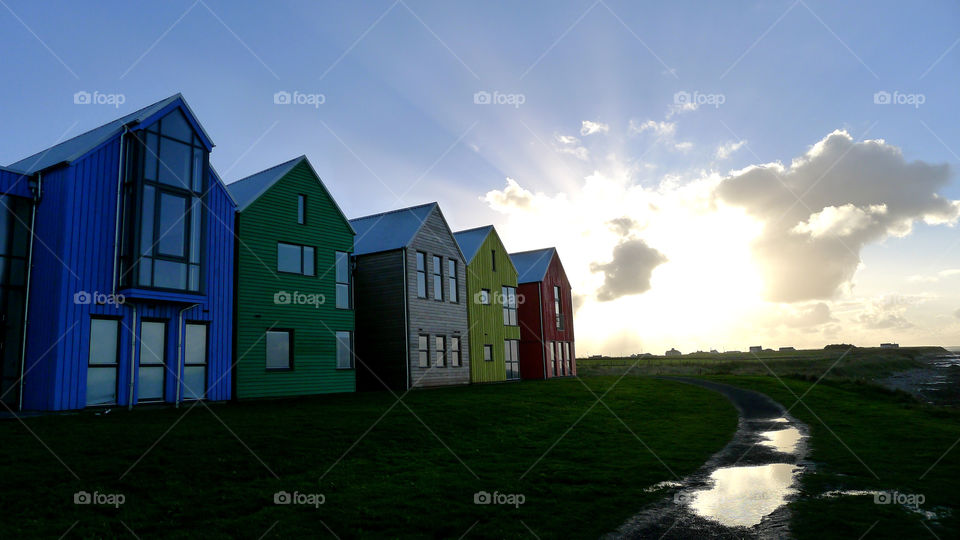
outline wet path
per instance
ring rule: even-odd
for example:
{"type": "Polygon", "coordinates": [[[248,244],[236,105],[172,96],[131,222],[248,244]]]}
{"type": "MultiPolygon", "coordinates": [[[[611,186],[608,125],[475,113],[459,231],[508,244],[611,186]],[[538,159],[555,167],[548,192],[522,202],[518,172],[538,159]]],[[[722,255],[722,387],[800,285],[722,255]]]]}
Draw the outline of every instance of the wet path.
{"type": "Polygon", "coordinates": [[[676,482],[666,482],[649,487],[648,491],[663,491],[664,498],[639,512],[608,537],[613,538],[789,538],[787,503],[797,495],[799,476],[807,465],[803,461],[806,452],[807,426],[786,414],[783,407],[763,394],[715,382],[681,377],[661,377],[665,379],[696,385],[719,392],[730,399],[739,412],[738,428],[732,440],[695,473],[676,482]]]}

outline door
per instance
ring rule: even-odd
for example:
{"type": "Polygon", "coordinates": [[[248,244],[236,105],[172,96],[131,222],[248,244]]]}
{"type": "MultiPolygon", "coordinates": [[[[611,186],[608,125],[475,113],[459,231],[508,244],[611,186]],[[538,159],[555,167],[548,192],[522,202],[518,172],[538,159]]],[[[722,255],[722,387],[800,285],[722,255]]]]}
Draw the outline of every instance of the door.
{"type": "Polygon", "coordinates": [[[143,321],[141,325],[140,336],[137,399],[139,403],[148,402],[163,401],[164,395],[166,366],[164,361],[166,345],[166,335],[167,323],[160,321],[143,321]]]}
{"type": "Polygon", "coordinates": [[[0,400],[15,411],[19,405],[20,378],[23,366],[21,365],[24,324],[23,318],[26,276],[26,262],[29,246],[29,227],[31,207],[27,199],[0,195],[0,400]]]}

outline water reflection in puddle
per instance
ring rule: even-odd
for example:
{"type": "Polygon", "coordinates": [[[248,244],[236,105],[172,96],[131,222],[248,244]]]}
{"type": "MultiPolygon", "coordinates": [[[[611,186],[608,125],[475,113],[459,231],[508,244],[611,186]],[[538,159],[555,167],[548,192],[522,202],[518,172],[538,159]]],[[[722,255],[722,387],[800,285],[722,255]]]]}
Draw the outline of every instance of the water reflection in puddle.
{"type": "Polygon", "coordinates": [[[788,453],[794,453],[796,447],[802,436],[799,430],[793,427],[774,431],[769,431],[760,433],[760,435],[768,440],[762,441],[761,444],[773,448],[779,452],[788,453]]]}
{"type": "Polygon", "coordinates": [[[797,492],[791,486],[794,480],[794,475],[800,468],[796,464],[774,463],[765,465],[722,468],[715,470],[710,476],[714,485],[708,489],[694,492],[688,496],[689,504],[692,511],[703,517],[717,521],[725,525],[750,527],[759,524],[764,516],[768,515],[785,503],[785,498],[797,492]]]}

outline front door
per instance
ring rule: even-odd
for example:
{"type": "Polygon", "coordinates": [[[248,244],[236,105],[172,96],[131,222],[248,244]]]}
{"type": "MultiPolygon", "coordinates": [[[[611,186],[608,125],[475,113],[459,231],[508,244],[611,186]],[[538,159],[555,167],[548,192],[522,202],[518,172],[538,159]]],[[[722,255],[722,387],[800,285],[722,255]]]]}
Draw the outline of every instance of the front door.
{"type": "Polygon", "coordinates": [[[140,337],[137,399],[138,403],[163,401],[164,395],[166,367],[164,360],[166,355],[166,337],[167,323],[160,321],[142,321],[141,326],[140,337]]]}

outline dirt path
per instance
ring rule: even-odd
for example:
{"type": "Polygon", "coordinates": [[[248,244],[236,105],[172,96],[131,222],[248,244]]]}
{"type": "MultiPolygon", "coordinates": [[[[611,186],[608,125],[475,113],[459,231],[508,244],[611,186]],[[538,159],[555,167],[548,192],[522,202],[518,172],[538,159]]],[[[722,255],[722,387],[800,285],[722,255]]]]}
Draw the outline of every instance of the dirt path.
{"type": "Polygon", "coordinates": [[[665,497],[643,509],[606,538],[789,538],[789,513],[785,504],[796,496],[799,476],[807,465],[803,460],[806,453],[807,426],[786,414],[783,406],[760,393],[706,380],[680,377],[659,377],[664,379],[700,386],[721,393],[731,401],[739,412],[738,428],[732,440],[693,474],[677,482],[666,482],[649,487],[650,492],[663,490],[665,497]]]}

